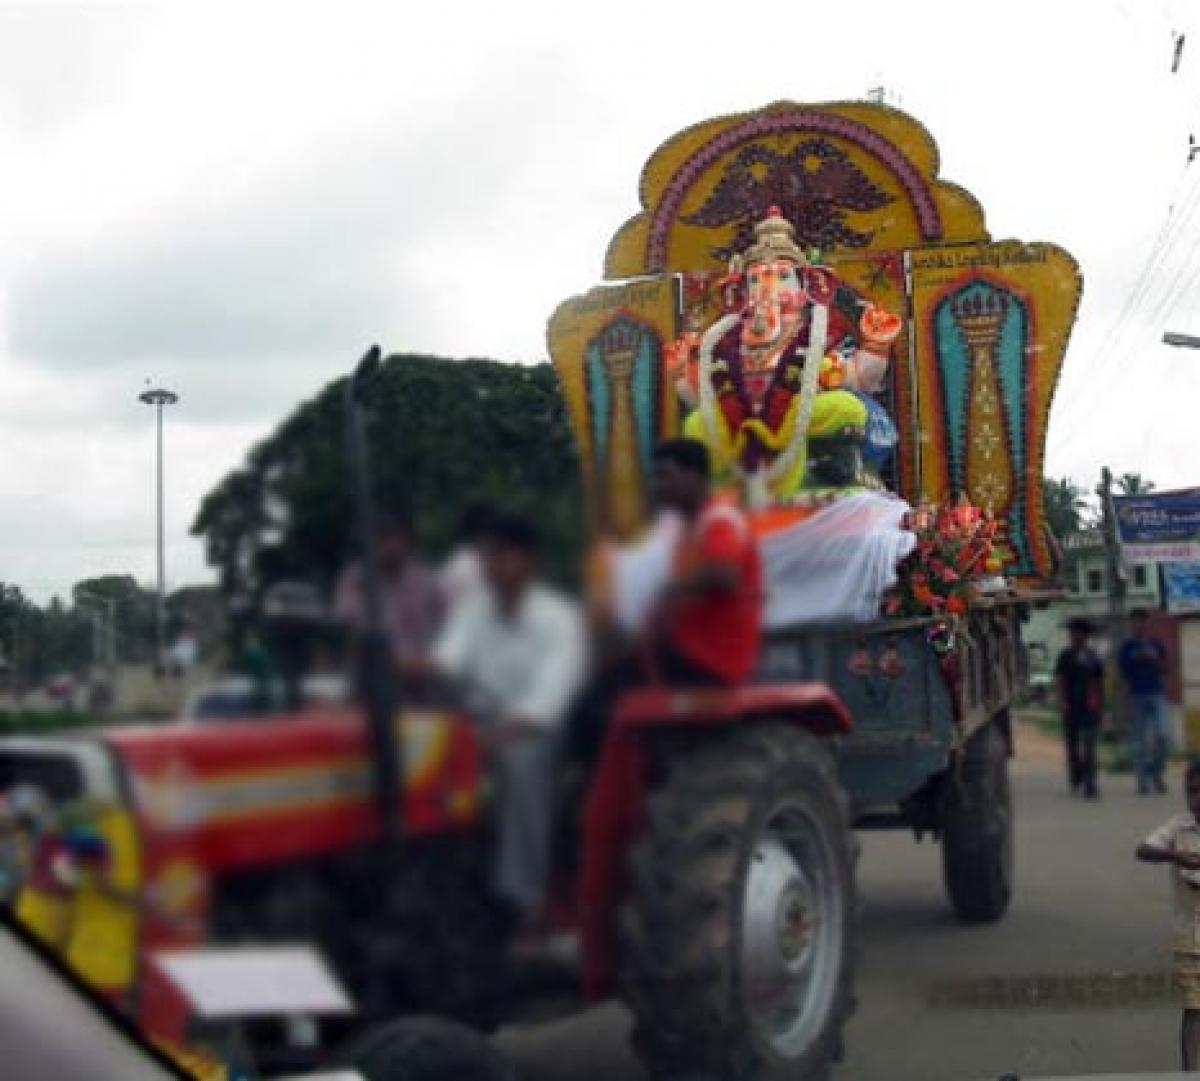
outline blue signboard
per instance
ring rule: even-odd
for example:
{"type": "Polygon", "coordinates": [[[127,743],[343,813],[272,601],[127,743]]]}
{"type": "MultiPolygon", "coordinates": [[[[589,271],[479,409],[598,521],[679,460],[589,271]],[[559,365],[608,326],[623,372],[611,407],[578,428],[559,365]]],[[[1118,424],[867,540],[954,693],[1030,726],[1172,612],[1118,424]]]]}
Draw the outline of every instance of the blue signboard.
{"type": "Polygon", "coordinates": [[[1116,496],[1113,500],[1118,534],[1127,558],[1138,560],[1181,561],[1200,559],[1200,488],[1127,496],[1116,496]]]}
{"type": "Polygon", "coordinates": [[[1162,566],[1164,603],[1167,611],[1174,613],[1189,613],[1200,612],[1200,563],[1194,562],[1167,563],[1162,566]]]}

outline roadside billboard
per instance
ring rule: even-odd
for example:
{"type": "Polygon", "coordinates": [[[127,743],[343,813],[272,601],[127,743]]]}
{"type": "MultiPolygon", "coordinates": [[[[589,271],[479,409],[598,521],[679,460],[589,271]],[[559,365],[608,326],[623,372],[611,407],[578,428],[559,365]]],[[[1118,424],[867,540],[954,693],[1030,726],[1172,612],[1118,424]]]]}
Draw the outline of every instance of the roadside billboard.
{"type": "Polygon", "coordinates": [[[1162,576],[1164,605],[1167,611],[1176,615],[1200,613],[1200,562],[1186,562],[1166,563],[1161,566],[1162,576]]]}
{"type": "Polygon", "coordinates": [[[1173,491],[1127,496],[1115,496],[1113,500],[1118,534],[1125,559],[1131,562],[1185,563],[1200,561],[1200,487],[1173,491]]]}

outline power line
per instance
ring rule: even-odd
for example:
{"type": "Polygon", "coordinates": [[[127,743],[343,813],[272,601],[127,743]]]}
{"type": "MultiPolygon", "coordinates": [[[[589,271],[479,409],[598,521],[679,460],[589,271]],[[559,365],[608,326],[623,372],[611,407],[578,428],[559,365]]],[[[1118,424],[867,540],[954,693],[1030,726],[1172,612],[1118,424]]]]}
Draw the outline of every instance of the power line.
{"type": "Polygon", "coordinates": [[[1148,299],[1156,311],[1171,298],[1177,298],[1185,274],[1194,273],[1196,256],[1193,252],[1184,264],[1175,268],[1169,283],[1152,301],[1155,281],[1170,264],[1200,207],[1200,175],[1193,173],[1191,184],[1178,207],[1174,203],[1189,171],[1185,163],[1176,180],[1168,213],[1158,231],[1136,280],[1113,326],[1113,330],[1089,366],[1087,382],[1077,390],[1066,404],[1067,408],[1056,417],[1055,440],[1050,448],[1053,453],[1063,453],[1074,440],[1076,425],[1067,422],[1092,409],[1097,398],[1109,392],[1109,383],[1127,346],[1133,345],[1144,323],[1143,315],[1148,299]]]}

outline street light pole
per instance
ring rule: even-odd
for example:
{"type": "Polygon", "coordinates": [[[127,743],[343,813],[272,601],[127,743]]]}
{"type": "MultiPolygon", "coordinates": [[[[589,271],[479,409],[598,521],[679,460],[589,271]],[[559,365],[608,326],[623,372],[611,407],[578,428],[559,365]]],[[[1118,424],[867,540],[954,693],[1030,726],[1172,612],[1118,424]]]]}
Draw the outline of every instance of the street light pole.
{"type": "Polygon", "coordinates": [[[142,403],[154,406],[156,410],[156,463],[157,485],[157,589],[156,616],[156,645],[155,664],[156,672],[162,663],[165,652],[165,584],[164,529],[163,434],[163,407],[177,403],[179,395],[162,387],[146,390],[138,396],[142,403]]]}

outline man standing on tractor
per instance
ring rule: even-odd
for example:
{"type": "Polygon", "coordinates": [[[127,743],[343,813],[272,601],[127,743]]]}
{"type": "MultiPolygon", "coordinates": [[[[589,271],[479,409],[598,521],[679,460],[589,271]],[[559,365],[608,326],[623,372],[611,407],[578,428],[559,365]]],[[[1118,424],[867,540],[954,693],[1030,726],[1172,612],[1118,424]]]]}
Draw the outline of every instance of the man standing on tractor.
{"type": "Polygon", "coordinates": [[[634,687],[660,681],[671,687],[734,685],[747,679],[758,658],[762,628],[763,578],[758,546],[747,519],[735,505],[712,495],[710,457],[706,445],[691,439],[671,439],[660,444],[653,453],[652,493],[656,510],[677,515],[684,524],[673,554],[671,575],[654,600],[639,639],[599,665],[578,704],[572,724],[577,751],[588,762],[594,761],[620,694],[634,687]]]}
{"type": "Polygon", "coordinates": [[[466,596],[454,609],[447,626],[434,647],[431,661],[408,666],[409,673],[418,676],[440,675],[461,684],[479,700],[474,711],[482,723],[484,745],[490,752],[498,784],[499,810],[499,845],[495,883],[498,896],[511,904],[523,931],[536,932],[545,897],[551,862],[552,818],[563,719],[582,678],[584,651],[582,621],[575,604],[537,580],[538,533],[529,519],[496,511],[487,522],[481,552],[484,587],[466,596]]]}

